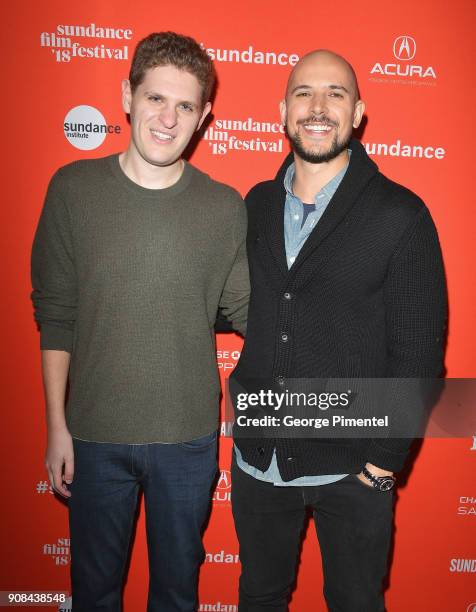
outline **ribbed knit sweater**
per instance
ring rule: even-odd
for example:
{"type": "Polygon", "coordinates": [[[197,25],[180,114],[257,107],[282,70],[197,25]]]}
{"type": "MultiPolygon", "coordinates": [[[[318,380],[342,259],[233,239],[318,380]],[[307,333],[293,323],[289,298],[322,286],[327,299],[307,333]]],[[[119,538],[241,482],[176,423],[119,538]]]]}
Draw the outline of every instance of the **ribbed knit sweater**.
{"type": "MultiPolygon", "coordinates": [[[[288,160],[274,181],[259,183],[246,197],[249,225],[247,242],[252,291],[249,310],[247,335],[241,358],[231,377],[246,388],[249,380],[261,381],[265,390],[272,383],[284,391],[288,379],[337,378],[387,378],[416,379],[437,377],[442,371],[447,310],[445,276],[437,233],[428,209],[414,193],[383,176],[357,140],[351,141],[352,154],[347,172],[320,220],[311,233],[291,268],[287,268],[283,222],[285,198],[283,179],[288,160]]],[[[306,475],[358,473],[367,461],[384,469],[396,471],[402,468],[411,441],[398,431],[410,407],[405,397],[399,397],[391,407],[393,427],[386,438],[366,439],[264,439],[237,437],[235,441],[245,461],[261,471],[268,470],[275,447],[280,474],[287,481],[306,475]]]]}
{"type": "Polygon", "coordinates": [[[32,260],[33,299],[36,320],[41,327],[41,348],[71,352],[69,400],[66,409],[67,424],[73,437],[100,442],[135,443],[187,441],[207,434],[217,427],[220,388],[216,362],[214,323],[219,306],[237,329],[244,333],[249,290],[248,271],[244,243],[246,232],[246,210],[241,198],[232,188],[214,181],[187,163],[179,182],[165,189],[146,189],[131,181],[121,169],[117,154],[100,159],[78,161],[60,169],[51,180],[33,245],[32,260]]]}

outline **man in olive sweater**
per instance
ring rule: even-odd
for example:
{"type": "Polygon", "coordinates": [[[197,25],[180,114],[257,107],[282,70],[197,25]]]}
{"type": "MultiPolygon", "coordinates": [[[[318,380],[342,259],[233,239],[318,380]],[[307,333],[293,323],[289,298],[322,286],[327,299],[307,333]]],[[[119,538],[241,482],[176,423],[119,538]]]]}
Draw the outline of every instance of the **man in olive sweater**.
{"type": "Polygon", "coordinates": [[[144,492],[150,573],[148,612],[195,611],[198,568],[203,558],[201,532],[209,507],[211,486],[216,473],[216,436],[220,388],[215,355],[214,322],[219,307],[241,333],[245,330],[249,283],[245,251],[246,211],[239,194],[229,187],[212,180],[180,157],[210,110],[210,95],[215,81],[211,60],[194,40],[169,32],[150,35],[137,45],[128,79],[123,82],[123,109],[130,115],[131,140],[125,153],[94,160],[81,160],[63,167],[52,177],[33,245],[32,264],[33,302],[41,333],[42,364],[46,398],[48,438],[46,464],[54,490],[68,498],[71,538],[73,607],[74,611],[120,610],[121,591],[139,486],[144,492]],[[69,373],[69,395],[64,404],[69,373]]]}

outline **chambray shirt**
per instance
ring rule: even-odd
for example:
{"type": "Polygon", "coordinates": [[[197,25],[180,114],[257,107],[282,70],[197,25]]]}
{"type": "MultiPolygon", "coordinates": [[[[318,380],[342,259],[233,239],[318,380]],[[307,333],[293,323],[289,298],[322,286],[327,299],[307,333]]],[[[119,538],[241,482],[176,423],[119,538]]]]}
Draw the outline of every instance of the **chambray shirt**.
{"type": "MultiPolygon", "coordinates": [[[[295,165],[293,162],[287,169],[284,180],[284,185],[286,192],[286,197],[284,213],[284,225],[285,245],[288,270],[293,264],[311,232],[317,224],[347,171],[348,165],[329,181],[314,197],[315,210],[305,211],[303,203],[293,192],[293,183],[295,172],[295,165]]],[[[237,464],[246,473],[259,480],[272,483],[276,486],[317,486],[335,482],[347,476],[347,474],[331,475],[305,476],[297,478],[288,482],[283,481],[277,464],[276,451],[274,450],[269,468],[263,472],[245,462],[237,446],[233,445],[237,464]]],[[[350,158],[352,150],[348,150],[350,158]]]]}

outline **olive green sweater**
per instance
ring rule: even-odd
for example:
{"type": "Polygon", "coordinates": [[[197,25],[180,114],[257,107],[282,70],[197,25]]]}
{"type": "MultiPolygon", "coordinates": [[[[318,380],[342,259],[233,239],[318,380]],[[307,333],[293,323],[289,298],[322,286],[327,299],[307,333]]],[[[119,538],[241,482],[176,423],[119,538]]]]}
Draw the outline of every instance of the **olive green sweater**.
{"type": "Polygon", "coordinates": [[[122,172],[117,154],[100,159],[79,161],[61,168],[51,180],[33,245],[32,260],[33,301],[36,319],[41,329],[41,349],[71,352],[69,396],[66,409],[67,423],[72,436],[91,441],[125,443],[169,442],[186,441],[205,435],[217,427],[220,388],[216,362],[214,323],[219,306],[238,331],[244,332],[249,291],[248,269],[245,250],[246,210],[240,195],[231,188],[217,182],[187,163],[179,182],[165,189],[145,189],[132,181],[122,172]]]}

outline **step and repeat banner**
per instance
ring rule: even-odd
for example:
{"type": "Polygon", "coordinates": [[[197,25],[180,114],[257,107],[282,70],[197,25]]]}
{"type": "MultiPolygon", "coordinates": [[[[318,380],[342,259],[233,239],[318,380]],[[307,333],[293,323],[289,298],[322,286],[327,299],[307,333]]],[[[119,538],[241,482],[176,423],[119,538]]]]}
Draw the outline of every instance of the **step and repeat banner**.
{"type": "MultiPolygon", "coordinates": [[[[218,180],[229,183],[244,195],[256,182],[272,177],[289,149],[279,120],[278,107],[290,71],[302,55],[315,48],[327,48],[344,55],[354,66],[367,109],[361,139],[372,158],[389,177],[415,191],[429,206],[439,232],[448,277],[450,317],[446,364],[448,377],[470,378],[476,375],[475,277],[473,159],[475,92],[473,70],[473,1],[403,0],[397,3],[372,0],[315,5],[301,0],[224,3],[184,1],[170,4],[120,0],[85,1],[77,4],[56,0],[40,3],[19,0],[4,6],[2,67],[4,156],[3,205],[3,350],[2,359],[4,424],[2,438],[3,497],[1,589],[69,591],[70,548],[66,505],[50,491],[43,463],[45,434],[39,343],[29,300],[29,259],[31,243],[50,175],[60,166],[79,158],[100,157],[126,149],[130,128],[121,107],[120,80],[126,79],[135,44],[152,31],[172,30],[195,37],[215,61],[219,84],[211,118],[190,160],[218,180]]],[[[397,496],[394,540],[386,599],[389,612],[476,612],[476,434],[474,438],[429,439],[415,446],[412,466],[403,474],[397,496]]],[[[200,611],[236,612],[239,558],[230,505],[230,426],[221,424],[220,475],[213,496],[211,518],[205,535],[206,559],[200,575],[200,611]]],[[[303,545],[297,585],[290,608],[293,612],[324,612],[320,551],[311,521],[303,545]]],[[[145,610],[148,579],[143,508],[140,509],[124,598],[126,612],[145,610]]],[[[236,365],[243,341],[233,334],[217,337],[217,361],[223,382],[236,365]]],[[[59,609],[69,610],[68,599],[59,609]]]]}

